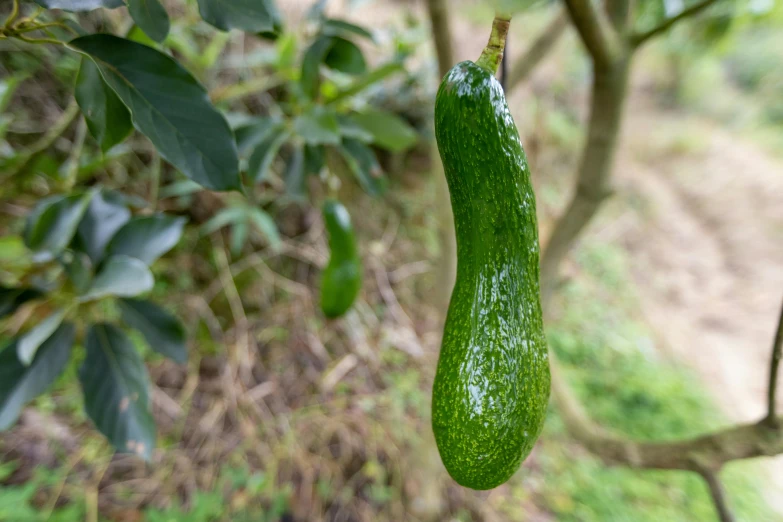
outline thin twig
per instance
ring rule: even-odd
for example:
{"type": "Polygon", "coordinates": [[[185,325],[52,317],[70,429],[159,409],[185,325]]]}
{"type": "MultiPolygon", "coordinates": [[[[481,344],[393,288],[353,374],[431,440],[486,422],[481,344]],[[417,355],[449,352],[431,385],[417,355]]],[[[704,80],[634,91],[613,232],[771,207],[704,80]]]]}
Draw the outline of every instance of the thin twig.
{"type": "Polygon", "coordinates": [[[699,474],[703,477],[707,485],[721,522],[735,522],[735,518],[732,513],[727,503],[724,490],[717,473],[709,469],[704,468],[699,470],[699,474]]]}
{"type": "Polygon", "coordinates": [[[4,25],[5,28],[10,28],[13,23],[17,17],[19,13],[19,0],[13,0],[12,10],[4,25]]]}
{"type": "Polygon", "coordinates": [[[765,419],[765,423],[774,428],[778,428],[779,424],[776,415],[776,392],[780,361],[783,356],[783,306],[781,306],[781,311],[778,321],[776,333],[773,342],[770,366],[768,393],[768,413],[765,419]]]}
{"type": "Polygon", "coordinates": [[[631,40],[633,46],[638,47],[653,37],[666,31],[679,21],[692,16],[702,11],[716,2],[716,0],[703,0],[703,1],[685,9],[677,15],[667,19],[659,25],[645,32],[634,35],[631,40]]]}

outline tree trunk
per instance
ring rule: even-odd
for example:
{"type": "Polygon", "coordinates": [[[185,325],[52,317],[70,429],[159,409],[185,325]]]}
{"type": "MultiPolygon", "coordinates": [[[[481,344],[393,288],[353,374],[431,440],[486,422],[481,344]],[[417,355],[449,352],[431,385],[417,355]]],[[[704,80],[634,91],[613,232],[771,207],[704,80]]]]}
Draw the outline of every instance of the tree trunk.
{"type": "Polygon", "coordinates": [[[605,66],[594,65],[590,113],[587,140],[583,149],[575,192],[566,210],[558,221],[544,249],[541,264],[541,293],[544,309],[558,285],[558,271],[560,264],[579,235],[597,211],[601,203],[610,193],[610,179],[629,79],[630,55],[626,55],[622,59],[605,66]]]}
{"type": "MultiPolygon", "coordinates": [[[[431,304],[441,312],[441,320],[445,320],[445,314],[456,277],[456,240],[449,192],[437,147],[433,145],[431,155],[432,173],[434,177],[436,194],[435,201],[438,220],[438,226],[440,253],[436,271],[436,288],[432,295],[431,304]]],[[[451,33],[446,0],[428,0],[427,4],[432,27],[433,41],[435,46],[438,62],[439,77],[443,77],[454,64],[451,33]]]]}

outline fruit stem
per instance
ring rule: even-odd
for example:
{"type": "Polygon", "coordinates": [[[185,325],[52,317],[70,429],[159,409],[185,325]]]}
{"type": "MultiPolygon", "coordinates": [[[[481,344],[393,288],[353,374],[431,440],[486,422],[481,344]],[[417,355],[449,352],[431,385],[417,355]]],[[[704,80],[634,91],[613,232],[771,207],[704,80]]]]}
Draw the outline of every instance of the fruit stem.
{"type": "Polygon", "coordinates": [[[492,25],[492,29],[488,43],[476,63],[480,66],[490,71],[491,73],[496,74],[500,63],[503,57],[508,32],[510,24],[511,17],[503,14],[496,14],[492,25]]]}

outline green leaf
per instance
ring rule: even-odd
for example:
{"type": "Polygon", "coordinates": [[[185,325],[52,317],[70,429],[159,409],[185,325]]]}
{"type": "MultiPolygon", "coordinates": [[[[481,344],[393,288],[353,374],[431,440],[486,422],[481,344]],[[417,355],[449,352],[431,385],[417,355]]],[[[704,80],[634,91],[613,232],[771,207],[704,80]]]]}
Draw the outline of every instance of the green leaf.
{"type": "Polygon", "coordinates": [[[350,85],[340,90],[328,100],[327,104],[333,104],[339,101],[355,96],[359,93],[389,76],[393,74],[404,70],[403,64],[398,61],[392,61],[381,66],[358,78],[350,85]]]}
{"type": "Polygon", "coordinates": [[[349,168],[365,191],[372,196],[378,196],[385,190],[385,179],[382,175],[382,171],[373,151],[368,147],[359,141],[352,139],[344,139],[342,145],[339,149],[349,168]]]}
{"type": "Polygon", "coordinates": [[[306,174],[311,175],[319,175],[325,164],[325,151],[323,146],[318,145],[316,146],[305,144],[304,151],[304,161],[306,174]]]}
{"type": "Polygon", "coordinates": [[[353,114],[352,119],[373,136],[373,143],[392,152],[401,152],[415,145],[418,140],[418,134],[405,120],[393,113],[374,109],[369,109],[360,113],[353,114]]]}
{"type": "Polygon", "coordinates": [[[365,73],[367,69],[367,65],[362,52],[353,42],[340,37],[333,37],[333,42],[324,60],[325,65],[331,68],[350,75],[357,75],[365,73]]]}
{"type": "Polygon", "coordinates": [[[148,216],[136,217],[127,222],[112,238],[106,249],[108,255],[126,255],[140,260],[149,266],[160,257],[173,248],[180,240],[186,218],[169,216],[162,214],[148,216]]]}
{"type": "Polygon", "coordinates": [[[114,193],[105,191],[100,191],[92,198],[83,218],[79,224],[77,231],[77,237],[79,241],[79,245],[88,255],[93,263],[97,265],[103,257],[107,245],[116,232],[129,221],[131,214],[123,200],[114,193]]]}
{"type": "Polygon", "coordinates": [[[275,32],[279,29],[281,23],[280,16],[272,0],[198,0],[199,10],[202,17],[209,24],[223,31],[228,31],[232,29],[238,29],[252,33],[275,32]]]}
{"type": "Polygon", "coordinates": [[[374,35],[366,29],[362,27],[344,20],[336,19],[325,19],[322,24],[322,33],[332,36],[344,36],[352,34],[366,38],[374,42],[375,40],[374,35]]]}
{"type": "Polygon", "coordinates": [[[168,34],[170,27],[170,23],[168,14],[165,9],[158,0],[126,0],[129,12],[135,23],[153,40],[157,42],[163,42],[168,34]]]}
{"type": "Polygon", "coordinates": [[[284,178],[286,186],[286,192],[291,196],[298,198],[303,197],[305,190],[305,186],[306,176],[304,158],[304,144],[294,147],[291,155],[288,159],[284,178]]]}
{"type": "Polygon", "coordinates": [[[88,58],[82,58],[76,80],[75,97],[84,116],[89,130],[104,152],[126,139],[133,129],[130,114],[127,108],[102,78],[98,68],[93,61],[88,58]]]}
{"type": "Polygon", "coordinates": [[[149,301],[133,299],[121,299],[117,301],[122,318],[125,323],[141,332],[152,349],[180,364],[184,364],[187,360],[186,335],[184,327],[180,321],[170,313],[149,301]]]}
{"type": "Polygon", "coordinates": [[[0,351],[0,431],[8,429],[18,418],[24,405],[48,389],[49,387],[64,369],[69,359],[73,343],[75,327],[71,324],[64,323],[40,346],[31,364],[27,367],[21,363],[17,356],[17,343],[13,342],[0,351]]]}
{"type": "Polygon", "coordinates": [[[150,459],[155,443],[155,427],[150,408],[149,389],[150,385],[148,373],[142,359],[122,330],[111,324],[101,323],[90,327],[86,343],[86,357],[79,370],[79,377],[83,391],[86,411],[96,426],[107,438],[118,451],[134,453],[146,460],[150,459]]]}
{"type": "Polygon", "coordinates": [[[266,238],[270,246],[274,250],[278,250],[283,245],[275,222],[269,214],[262,210],[257,208],[253,208],[248,212],[248,216],[254,225],[266,238]]]}
{"type": "Polygon", "coordinates": [[[66,252],[61,258],[61,262],[65,269],[67,275],[69,279],[78,293],[83,293],[89,286],[91,282],[93,274],[93,267],[88,255],[82,252],[76,251],[71,252],[66,252]]]}
{"type": "Polygon", "coordinates": [[[46,259],[51,259],[65,249],[72,239],[93,195],[93,191],[83,195],[57,196],[46,198],[40,201],[27,217],[24,234],[25,244],[33,251],[47,254],[46,259]]]}
{"type": "Polygon", "coordinates": [[[27,302],[38,298],[45,294],[35,288],[24,287],[12,288],[0,286],[0,319],[4,317],[12,314],[21,306],[27,302]]]}
{"type": "Polygon", "coordinates": [[[257,183],[265,179],[267,173],[279,151],[282,146],[290,137],[290,131],[284,130],[277,134],[271,134],[257,146],[248,160],[248,175],[257,183]]]}
{"type": "Polygon", "coordinates": [[[230,224],[236,224],[247,220],[247,216],[246,207],[242,206],[238,206],[236,207],[229,207],[222,209],[218,212],[208,221],[202,226],[201,231],[204,235],[212,233],[230,224]]]}
{"type": "Polygon", "coordinates": [[[334,42],[333,38],[329,36],[321,36],[312,43],[305,53],[303,58],[300,84],[305,95],[313,99],[317,97],[320,84],[320,67],[332,46],[334,42]]]}
{"type": "Polygon", "coordinates": [[[40,5],[49,9],[60,9],[73,12],[94,10],[100,8],[109,8],[111,9],[123,6],[123,0],[34,0],[40,5]]]}
{"type": "Polygon", "coordinates": [[[17,339],[16,345],[18,358],[25,366],[30,365],[38,349],[60,326],[65,316],[65,310],[60,310],[55,312],[39,323],[17,339]]]}
{"type": "Polygon", "coordinates": [[[239,125],[234,130],[238,149],[241,156],[247,156],[249,152],[266,140],[282,132],[284,126],[283,122],[276,118],[272,117],[261,117],[239,125]]]}
{"type": "Polygon", "coordinates": [[[202,190],[202,187],[196,183],[190,180],[181,180],[170,184],[161,189],[159,195],[161,199],[172,197],[180,197],[189,195],[202,190]]]}
{"type": "Polygon", "coordinates": [[[231,233],[231,239],[230,248],[232,256],[236,257],[240,255],[247,239],[249,228],[247,220],[236,222],[232,228],[231,233]]]}
{"type": "Polygon", "coordinates": [[[116,255],[108,258],[103,264],[86,293],[78,299],[83,302],[98,299],[109,296],[132,297],[151,290],[154,285],[154,278],[146,264],[138,259],[122,255],[116,255]]]}
{"type": "Polygon", "coordinates": [[[19,85],[27,78],[27,74],[17,73],[3,80],[0,80],[0,113],[4,113],[11,101],[11,100],[19,85]]]}
{"type": "Polygon", "coordinates": [[[357,122],[351,115],[341,114],[337,116],[338,119],[339,131],[342,137],[353,138],[366,143],[372,143],[374,140],[374,135],[357,122]]]}
{"type": "Polygon", "coordinates": [[[304,113],[297,117],[294,123],[294,132],[304,139],[307,143],[315,145],[321,144],[336,145],[340,143],[340,135],[338,121],[335,113],[317,105],[311,112],[304,113]]]}
{"type": "Polygon", "coordinates": [[[210,102],[206,90],[174,59],[150,47],[108,34],[96,34],[74,39],[69,43],[70,47],[91,57],[98,67],[103,78],[130,110],[134,126],[149,138],[163,157],[190,178],[208,188],[215,190],[239,189],[241,187],[236,146],[233,135],[224,117],[210,102]]]}

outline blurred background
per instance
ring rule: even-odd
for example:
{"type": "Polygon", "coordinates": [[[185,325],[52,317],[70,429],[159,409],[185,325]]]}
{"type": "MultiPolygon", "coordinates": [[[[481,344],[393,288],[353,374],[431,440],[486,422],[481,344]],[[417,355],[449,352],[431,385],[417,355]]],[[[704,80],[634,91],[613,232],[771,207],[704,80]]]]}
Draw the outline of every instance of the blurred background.
{"type": "MultiPolygon", "coordinates": [[[[194,184],[160,157],[140,132],[103,152],[72,103],[80,56],[58,47],[0,38],[0,279],[10,285],[29,267],[21,239],[27,214],[41,198],[69,189],[101,186],[126,195],[135,215],[161,211],[188,219],[178,244],[154,265],[153,300],[183,320],[187,334],[187,363],[179,364],[149,349],[140,335],[130,335],[149,368],[157,444],[149,462],[115,450],[88,418],[77,373],[84,352],[79,349],[51,388],[31,402],[14,425],[0,435],[0,521],[438,521],[690,522],[718,520],[705,484],[693,473],[608,467],[569,436],[554,404],[535,450],[510,482],[489,492],[468,491],[450,480],[440,461],[430,429],[430,395],[449,287],[448,207],[431,126],[434,98],[441,75],[428,6],[424,0],[277,0],[283,27],[273,40],[204,23],[194,0],[165,0],[171,28],[162,44],[151,40],[135,26],[125,7],[78,13],[48,11],[42,17],[76,20],[85,30],[127,36],[175,57],[203,84],[234,130],[245,162],[260,145],[272,150],[254,161],[264,172],[253,194],[214,192],[194,184]],[[327,18],[353,22],[368,34],[350,30],[352,47],[321,66],[319,89],[328,100],[340,93],[339,111],[364,115],[357,126],[342,118],[338,129],[313,116],[314,124],[294,128],[303,140],[271,144],[265,127],[303,113],[291,91],[302,78],[302,63],[327,18]],[[330,257],[319,205],[327,194],[337,195],[352,216],[363,265],[363,287],[353,308],[342,318],[328,321],[319,310],[319,274],[330,257]],[[363,137],[371,157],[327,145],[363,137]],[[312,168],[300,166],[316,148],[327,153],[312,168]]],[[[610,181],[612,192],[566,258],[545,325],[551,351],[557,354],[573,390],[595,420],[619,433],[645,440],[674,440],[764,415],[769,355],[783,288],[783,7],[778,0],[723,0],[651,40],[634,55],[610,181]]],[[[592,71],[590,59],[560,2],[542,2],[520,8],[510,25],[505,91],[533,173],[542,243],[572,196],[588,123],[592,71]]],[[[783,521],[783,457],[730,463],[722,474],[729,501],[739,521],[783,521]]],[[[440,2],[450,26],[452,63],[478,57],[488,38],[494,6],[478,0],[440,2]]],[[[637,27],[651,27],[684,7],[681,2],[638,1],[637,27]]],[[[31,317],[13,316],[4,322],[6,341],[31,317]]],[[[0,20],[9,15],[12,3],[2,1],[0,20]]],[[[28,15],[36,5],[21,3],[28,15]]]]}

